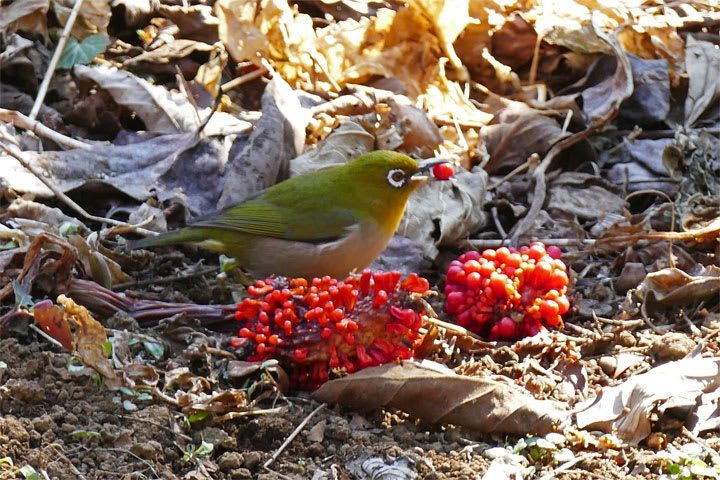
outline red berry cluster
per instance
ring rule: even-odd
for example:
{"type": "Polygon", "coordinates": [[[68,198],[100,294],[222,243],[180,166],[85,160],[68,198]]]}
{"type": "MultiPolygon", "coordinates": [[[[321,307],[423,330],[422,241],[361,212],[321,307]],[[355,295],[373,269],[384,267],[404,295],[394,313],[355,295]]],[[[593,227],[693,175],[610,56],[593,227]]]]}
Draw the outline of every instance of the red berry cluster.
{"type": "Polygon", "coordinates": [[[487,335],[492,339],[516,339],[537,334],[544,326],[559,326],[562,321],[561,315],[569,311],[569,302],[566,296],[568,281],[565,264],[560,260],[561,252],[558,247],[551,246],[547,248],[539,241],[518,249],[502,247],[481,252],[469,251],[450,263],[447,272],[445,287],[446,300],[445,309],[448,314],[455,316],[458,324],[476,333],[487,335]]]}
{"type": "Polygon", "coordinates": [[[401,273],[364,270],[359,277],[351,276],[341,281],[329,277],[315,278],[310,282],[301,278],[287,279],[280,277],[257,281],[255,285],[248,288],[249,297],[238,304],[235,319],[245,323],[231,343],[237,349],[252,347],[248,360],[253,361],[275,358],[290,370],[296,387],[314,389],[329,379],[329,370],[342,369],[349,373],[365,368],[411,357],[415,346],[422,340],[418,331],[422,324],[421,316],[412,308],[402,308],[410,293],[425,293],[429,288],[428,281],[413,273],[400,283],[401,273]]]}

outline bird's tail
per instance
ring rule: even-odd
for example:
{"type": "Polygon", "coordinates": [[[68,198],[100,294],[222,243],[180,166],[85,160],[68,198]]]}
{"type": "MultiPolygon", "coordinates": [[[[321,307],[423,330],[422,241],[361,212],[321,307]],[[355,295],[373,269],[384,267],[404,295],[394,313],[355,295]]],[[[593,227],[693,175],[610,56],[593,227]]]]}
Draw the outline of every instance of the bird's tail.
{"type": "Polygon", "coordinates": [[[202,230],[194,228],[184,228],[182,229],[136,240],[129,243],[129,249],[134,249],[151,247],[184,243],[195,243],[200,242],[207,238],[207,237],[202,230]]]}

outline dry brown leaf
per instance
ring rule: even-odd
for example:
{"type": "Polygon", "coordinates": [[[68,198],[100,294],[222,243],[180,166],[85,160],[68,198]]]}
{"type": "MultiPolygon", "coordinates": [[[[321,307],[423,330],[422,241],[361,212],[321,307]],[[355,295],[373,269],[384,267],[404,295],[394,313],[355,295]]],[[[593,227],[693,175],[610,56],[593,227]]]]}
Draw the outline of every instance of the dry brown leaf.
{"type": "Polygon", "coordinates": [[[170,370],[165,373],[165,390],[177,388],[185,390],[187,394],[198,394],[207,391],[211,389],[210,381],[206,378],[194,374],[186,367],[180,367],[170,370]]]}
{"type": "Polygon", "coordinates": [[[78,305],[71,299],[61,294],[57,299],[57,303],[63,305],[65,318],[72,322],[75,326],[74,341],[75,353],[85,365],[92,368],[104,377],[107,385],[111,389],[119,389],[122,385],[122,381],[108,359],[104,344],[107,340],[104,327],[90,315],[85,307],[78,305]]]}
{"type": "Polygon", "coordinates": [[[609,214],[622,214],[625,203],[623,199],[602,186],[600,180],[596,176],[577,172],[563,172],[550,183],[549,196],[545,209],[553,209],[568,213],[582,220],[594,220],[609,214]]]}
{"type": "Polygon", "coordinates": [[[46,17],[49,7],[49,0],[23,0],[0,5],[0,32],[5,32],[10,26],[13,30],[30,31],[35,31],[47,38],[47,21],[46,17]]]}
{"type": "Polygon", "coordinates": [[[235,411],[243,411],[247,410],[248,402],[246,390],[228,389],[215,394],[209,395],[204,393],[200,394],[194,394],[181,392],[177,396],[178,403],[182,407],[184,412],[209,412],[217,414],[222,414],[235,411]]]}
{"type": "Polygon", "coordinates": [[[433,23],[434,32],[438,35],[442,47],[451,63],[456,69],[465,70],[462,62],[458,57],[454,50],[453,43],[463,31],[468,24],[473,22],[469,15],[469,0],[413,0],[408,3],[411,8],[416,8],[433,23]]]}
{"type": "Polygon", "coordinates": [[[498,173],[506,173],[526,162],[531,154],[535,153],[543,155],[558,141],[569,136],[569,132],[564,131],[556,120],[543,112],[530,107],[520,102],[509,102],[508,106],[497,114],[493,124],[483,127],[481,135],[491,156],[485,167],[489,174],[498,173]]]}
{"type": "Polygon", "coordinates": [[[544,434],[557,428],[567,417],[566,407],[560,403],[547,400],[537,400],[528,393],[511,384],[480,377],[469,377],[458,375],[442,365],[432,362],[405,361],[401,364],[386,364],[378,367],[368,368],[346,377],[328,382],[313,394],[316,400],[328,403],[338,403],[353,408],[397,408],[430,423],[451,423],[484,432],[527,434],[544,434]]]}
{"type": "Polygon", "coordinates": [[[156,7],[158,14],[170,19],[174,24],[178,26],[178,37],[213,44],[218,41],[218,32],[219,20],[215,15],[212,7],[208,5],[170,5],[159,3],[156,7]]]}
{"type": "Polygon", "coordinates": [[[159,378],[159,374],[152,366],[135,363],[131,363],[122,368],[124,379],[128,387],[132,388],[136,388],[136,386],[148,388],[153,388],[157,385],[159,378]]]}
{"type": "MultiPolygon", "coordinates": [[[[168,134],[196,131],[210,113],[210,108],[200,109],[199,113],[183,94],[169,91],[163,86],[153,85],[129,72],[100,67],[93,68],[81,65],[74,65],[73,74],[79,79],[93,82],[110,94],[115,102],[134,112],[140,117],[147,128],[151,133],[168,134]]],[[[222,112],[215,112],[203,131],[208,135],[228,135],[246,131],[250,126],[247,122],[241,121],[232,115],[222,112]]]]}
{"type": "Polygon", "coordinates": [[[637,295],[644,300],[666,306],[690,305],[702,299],[710,298],[720,292],[720,271],[717,267],[709,266],[706,270],[704,275],[692,276],[677,268],[667,268],[648,274],[637,290],[637,295]]]}
{"type": "Polygon", "coordinates": [[[207,43],[184,39],[176,39],[164,44],[159,47],[131,58],[123,62],[123,66],[133,65],[142,62],[165,64],[170,63],[172,60],[186,57],[196,52],[207,52],[212,51],[214,47],[207,43]]]}
{"type": "MultiPolygon", "coordinates": [[[[111,8],[109,0],[85,0],[81,7],[76,21],[73,26],[71,33],[76,39],[81,40],[90,35],[96,34],[107,35],[107,28],[109,24],[111,15],[111,8]]],[[[70,0],[53,0],[53,7],[59,23],[64,26],[68,19],[71,11],[74,5],[74,1],[70,0]]]]}
{"type": "Polygon", "coordinates": [[[695,406],[699,397],[704,393],[715,391],[720,385],[720,359],[696,356],[664,364],[645,373],[628,379],[618,386],[604,388],[598,396],[579,405],[576,410],[576,423],[579,428],[597,429],[614,434],[628,443],[637,444],[648,436],[651,431],[650,417],[656,406],[662,411],[664,405],[681,404],[695,406]]]}

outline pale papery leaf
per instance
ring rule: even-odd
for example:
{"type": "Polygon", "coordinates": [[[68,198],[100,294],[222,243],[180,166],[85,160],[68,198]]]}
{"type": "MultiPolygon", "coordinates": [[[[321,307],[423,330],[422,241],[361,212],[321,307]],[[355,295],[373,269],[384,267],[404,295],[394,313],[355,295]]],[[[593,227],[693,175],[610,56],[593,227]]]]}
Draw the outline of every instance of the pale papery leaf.
{"type": "Polygon", "coordinates": [[[400,364],[393,363],[366,369],[351,375],[325,383],[313,396],[318,401],[341,404],[353,408],[397,408],[429,423],[454,424],[484,432],[545,434],[559,427],[567,417],[567,408],[561,403],[548,400],[539,400],[515,385],[483,377],[471,377],[458,375],[448,368],[433,362],[404,361],[400,364]]]}
{"type": "Polygon", "coordinates": [[[661,409],[664,404],[696,405],[698,399],[702,394],[717,390],[720,385],[720,359],[693,356],[677,361],[666,363],[647,372],[630,378],[617,386],[604,388],[598,396],[578,405],[575,410],[577,427],[588,429],[596,429],[617,435],[621,439],[631,444],[637,444],[651,433],[651,416],[657,405],[661,409]]]}
{"type": "Polygon", "coordinates": [[[667,306],[689,305],[702,299],[710,298],[720,292],[720,269],[710,265],[703,275],[692,276],[677,268],[666,268],[656,272],[649,273],[637,289],[636,294],[641,298],[652,303],[667,306]]]}
{"type": "Polygon", "coordinates": [[[709,107],[720,98],[720,82],[717,75],[720,70],[720,49],[715,45],[709,42],[699,41],[689,35],[685,55],[685,61],[688,78],[688,92],[685,102],[685,127],[691,127],[709,107]]]}

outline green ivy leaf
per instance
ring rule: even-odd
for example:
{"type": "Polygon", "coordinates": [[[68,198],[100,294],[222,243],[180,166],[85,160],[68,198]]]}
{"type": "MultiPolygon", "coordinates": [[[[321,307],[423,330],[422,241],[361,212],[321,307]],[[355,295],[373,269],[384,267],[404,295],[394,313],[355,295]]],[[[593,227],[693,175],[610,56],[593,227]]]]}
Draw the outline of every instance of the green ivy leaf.
{"type": "Polygon", "coordinates": [[[34,303],[30,294],[22,287],[21,283],[16,280],[12,283],[15,296],[15,304],[17,308],[24,307],[28,307],[33,305],[34,303]]]}
{"type": "Polygon", "coordinates": [[[164,352],[164,348],[162,344],[158,343],[150,342],[143,342],[143,345],[148,352],[156,359],[154,360],[160,360],[163,356],[164,352]]]}
{"type": "Polygon", "coordinates": [[[85,65],[90,63],[97,55],[104,52],[109,43],[109,38],[104,35],[92,35],[79,42],[74,38],[70,38],[64,48],[62,55],[58,64],[58,68],[68,69],[77,64],[85,65]]]}

